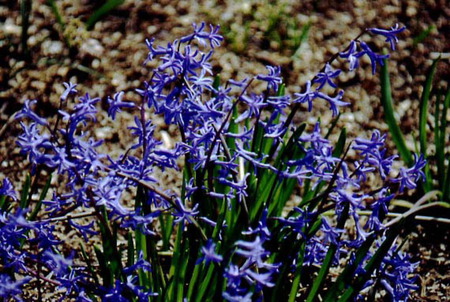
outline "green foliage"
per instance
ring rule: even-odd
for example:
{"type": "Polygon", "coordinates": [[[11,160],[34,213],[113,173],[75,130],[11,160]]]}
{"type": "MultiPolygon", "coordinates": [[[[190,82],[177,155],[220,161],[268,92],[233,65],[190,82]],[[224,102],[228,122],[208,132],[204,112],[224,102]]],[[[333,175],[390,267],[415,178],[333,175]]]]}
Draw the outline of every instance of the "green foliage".
{"type": "Polygon", "coordinates": [[[415,47],[420,43],[424,41],[435,29],[436,31],[436,26],[433,24],[429,26],[413,39],[413,46],[415,47]]]}
{"type": "Polygon", "coordinates": [[[392,138],[397,147],[399,153],[402,159],[406,162],[408,166],[412,165],[413,161],[413,157],[410,150],[407,147],[398,122],[395,117],[392,96],[387,60],[384,58],[384,63],[382,67],[380,76],[381,92],[381,101],[384,111],[385,120],[389,127],[389,130],[392,136],[392,138]]]}
{"type": "Polygon", "coordinates": [[[125,0],[107,0],[101,7],[94,11],[87,21],[86,24],[87,30],[91,30],[97,21],[98,21],[103,17],[107,15],[113,10],[125,2],[125,0]]]}
{"type": "MultiPolygon", "coordinates": [[[[427,177],[426,181],[422,183],[422,188],[425,193],[435,189],[441,191],[443,200],[450,202],[449,188],[450,158],[450,154],[444,150],[449,146],[447,124],[447,114],[450,103],[450,89],[445,90],[432,86],[440,59],[435,59],[428,71],[421,95],[419,116],[418,131],[419,152],[423,154],[427,160],[427,164],[425,168],[425,173],[427,177]],[[428,122],[430,114],[434,114],[434,125],[430,125],[428,122]],[[434,101],[434,111],[431,109],[430,101],[434,101]],[[433,155],[429,150],[435,150],[433,155]]],[[[390,132],[401,157],[408,165],[412,165],[413,159],[411,152],[406,146],[405,140],[398,122],[395,118],[394,113],[394,109],[390,84],[390,78],[387,65],[387,59],[382,69],[381,76],[382,105],[385,113],[385,120],[389,127],[390,132]]]]}

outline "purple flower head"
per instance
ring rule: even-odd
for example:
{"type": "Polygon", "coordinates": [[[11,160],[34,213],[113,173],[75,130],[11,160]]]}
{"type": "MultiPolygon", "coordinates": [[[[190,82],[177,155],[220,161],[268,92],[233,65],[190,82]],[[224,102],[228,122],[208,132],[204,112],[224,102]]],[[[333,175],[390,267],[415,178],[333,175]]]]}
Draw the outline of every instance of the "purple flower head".
{"type": "Polygon", "coordinates": [[[210,24],[210,32],[205,31],[205,22],[201,22],[203,23],[197,24],[193,23],[194,33],[187,36],[181,38],[180,41],[184,43],[189,42],[194,38],[198,41],[200,45],[205,46],[206,46],[206,40],[209,41],[210,47],[213,48],[220,46],[221,41],[223,41],[223,37],[219,34],[218,33],[220,26],[214,26],[210,24]]]}
{"type": "MultiPolygon", "coordinates": [[[[377,168],[383,180],[388,176],[392,166],[394,159],[398,157],[395,155],[386,158],[386,150],[385,146],[386,134],[381,135],[379,131],[375,130],[372,134],[371,139],[355,138],[355,144],[352,148],[355,150],[360,151],[360,154],[363,158],[362,162],[358,163],[357,170],[358,168],[358,173],[365,171],[368,172],[372,171],[371,166],[377,168]]],[[[363,179],[366,177],[363,175],[359,174],[363,179]]]]}
{"type": "Polygon", "coordinates": [[[60,99],[62,102],[66,101],[67,97],[71,94],[73,94],[77,93],[77,90],[75,89],[77,85],[70,82],[64,82],[63,84],[66,89],[65,90],[60,97],[60,99]]]}
{"type": "Polygon", "coordinates": [[[204,90],[212,91],[214,90],[212,86],[214,80],[210,77],[206,77],[206,71],[207,70],[203,69],[200,71],[200,75],[194,75],[188,78],[188,79],[192,84],[192,88],[187,92],[191,93],[193,98],[197,97],[199,95],[195,94],[192,94],[192,89],[194,91],[199,94],[204,92],[204,90]]]}
{"type": "Polygon", "coordinates": [[[258,235],[253,242],[251,242],[240,240],[235,243],[238,248],[235,253],[249,259],[253,263],[258,263],[258,267],[264,267],[264,262],[263,258],[265,258],[269,254],[262,245],[264,243],[258,235]]]}
{"type": "Polygon", "coordinates": [[[95,116],[97,112],[96,104],[100,101],[100,98],[91,98],[89,94],[87,92],[83,98],[83,96],[79,98],[79,103],[75,105],[74,109],[75,109],[76,114],[74,115],[77,117],[83,117],[87,120],[90,119],[94,121],[97,120],[95,116]]]}
{"type": "Polygon", "coordinates": [[[416,283],[417,276],[412,275],[420,262],[411,263],[410,258],[407,254],[402,253],[401,251],[397,251],[397,246],[394,245],[383,260],[381,268],[381,283],[389,293],[394,301],[407,301],[411,291],[419,288],[416,283]]]}
{"type": "Polygon", "coordinates": [[[273,273],[277,272],[279,265],[275,264],[266,263],[264,259],[268,257],[271,254],[263,247],[264,241],[260,236],[256,236],[255,240],[251,242],[240,240],[235,243],[237,247],[236,254],[246,258],[244,265],[243,263],[243,268],[250,268],[254,265],[261,269],[263,268],[273,273]]]}
{"type": "Polygon", "coordinates": [[[244,142],[250,141],[253,135],[254,129],[255,128],[250,128],[248,131],[245,125],[241,133],[233,133],[229,132],[225,133],[226,136],[238,139],[244,142]]]}
{"type": "Polygon", "coordinates": [[[151,61],[156,57],[172,53],[173,52],[173,48],[171,43],[168,43],[167,47],[157,46],[157,48],[154,48],[153,46],[155,39],[156,38],[152,38],[150,39],[146,39],[146,44],[149,51],[146,61],[144,63],[151,61]]]}
{"type": "Polygon", "coordinates": [[[93,300],[89,298],[85,291],[83,290],[79,292],[78,295],[76,302],[93,302],[93,300]]]}
{"type": "Polygon", "coordinates": [[[202,251],[203,256],[198,259],[196,263],[197,264],[201,263],[204,260],[207,266],[210,262],[214,262],[219,263],[223,260],[223,257],[215,252],[216,246],[216,245],[212,240],[208,240],[205,246],[201,248],[201,253],[202,251]]]}
{"type": "Polygon", "coordinates": [[[13,199],[13,200],[17,200],[17,192],[15,191],[13,186],[11,182],[8,178],[4,178],[2,182],[2,186],[0,188],[0,195],[7,196],[13,199]]]}
{"type": "Polygon", "coordinates": [[[350,211],[351,213],[355,212],[360,209],[364,209],[364,205],[363,202],[367,196],[351,192],[348,191],[342,188],[338,188],[334,193],[330,194],[330,198],[334,200],[336,203],[336,214],[337,214],[339,218],[345,205],[348,203],[350,204],[350,211]]]}
{"type": "Polygon", "coordinates": [[[271,272],[262,273],[253,271],[254,270],[246,269],[245,271],[247,280],[250,281],[250,284],[256,284],[258,289],[259,288],[263,286],[266,287],[272,287],[276,284],[271,281],[273,277],[273,273],[271,272]]]}
{"type": "Polygon", "coordinates": [[[198,208],[199,206],[198,202],[192,209],[187,209],[183,204],[180,198],[175,198],[175,201],[177,205],[177,207],[174,213],[173,212],[173,216],[177,218],[174,219],[174,225],[175,223],[179,223],[182,221],[192,222],[195,216],[199,214],[198,208]]]}
{"type": "Polygon", "coordinates": [[[124,228],[126,228],[130,227],[134,230],[138,230],[144,234],[147,235],[153,236],[157,236],[157,234],[153,229],[153,224],[156,219],[161,215],[161,211],[153,211],[153,212],[144,216],[139,215],[135,213],[131,213],[129,214],[127,219],[123,222],[121,226],[124,228]]]}
{"type": "Polygon", "coordinates": [[[129,127],[133,135],[138,138],[138,142],[130,148],[135,149],[141,147],[146,146],[147,150],[143,150],[146,152],[151,151],[151,148],[158,144],[162,144],[161,142],[157,142],[153,139],[153,135],[155,127],[150,121],[145,121],[143,125],[141,119],[137,116],[134,117],[135,126],[129,127]]]}
{"type": "Polygon", "coordinates": [[[274,110],[278,113],[284,114],[282,110],[290,105],[290,96],[284,95],[286,96],[271,96],[267,98],[267,102],[274,108],[274,110]]]}
{"type": "Polygon", "coordinates": [[[317,92],[317,97],[321,98],[329,102],[330,108],[332,111],[333,117],[337,116],[339,112],[338,107],[351,105],[349,103],[342,101],[342,97],[345,91],[341,90],[333,97],[331,97],[321,92],[317,92]]]}
{"type": "Polygon", "coordinates": [[[299,139],[299,142],[306,143],[304,142],[308,142],[312,145],[313,151],[317,154],[319,154],[321,149],[325,146],[329,146],[331,142],[327,139],[326,139],[321,135],[321,131],[320,122],[316,122],[314,126],[313,132],[310,134],[302,134],[299,139]]]}
{"type": "Polygon", "coordinates": [[[240,300],[234,300],[238,297],[243,297],[243,295],[248,295],[249,293],[251,298],[253,292],[250,292],[243,286],[242,281],[245,276],[244,271],[240,269],[236,264],[231,264],[224,270],[224,276],[227,280],[227,290],[224,294],[224,298],[226,296],[231,299],[227,301],[242,301],[240,300]]]}
{"type": "Polygon", "coordinates": [[[251,242],[240,240],[235,243],[237,247],[235,254],[244,258],[245,262],[239,266],[231,263],[225,270],[224,276],[227,278],[227,288],[226,293],[231,297],[247,295],[248,292],[247,288],[255,286],[254,292],[260,292],[265,287],[271,287],[275,284],[271,282],[273,275],[277,273],[279,265],[267,263],[264,260],[270,256],[270,252],[266,251],[263,245],[264,241],[258,236],[256,236],[255,241],[251,242]]]}
{"type": "Polygon", "coordinates": [[[75,105],[74,110],[71,114],[67,112],[59,109],[59,113],[62,117],[64,121],[68,122],[68,132],[65,128],[59,131],[64,135],[65,135],[66,139],[71,141],[74,140],[79,126],[81,124],[85,126],[88,121],[96,121],[96,117],[97,111],[96,105],[100,100],[100,98],[91,98],[87,92],[84,97],[79,97],[79,102],[75,105]]]}
{"type": "Polygon", "coordinates": [[[377,194],[374,198],[376,200],[371,204],[372,212],[365,226],[366,229],[378,231],[383,228],[382,219],[388,212],[388,206],[390,202],[395,196],[395,194],[389,194],[388,188],[382,188],[377,194]]]}
{"type": "Polygon", "coordinates": [[[317,97],[317,91],[312,91],[311,88],[311,81],[308,81],[306,84],[305,92],[303,93],[294,93],[295,99],[294,97],[293,103],[308,103],[308,111],[311,111],[312,109],[312,104],[313,100],[317,97]]]}
{"type": "Polygon", "coordinates": [[[117,279],[113,287],[106,289],[107,290],[101,298],[101,301],[108,302],[130,302],[128,301],[130,300],[125,297],[124,298],[125,292],[129,289],[128,285],[118,280],[117,279]]]}
{"type": "Polygon", "coordinates": [[[327,63],[323,72],[318,73],[313,81],[313,83],[319,83],[319,87],[316,89],[319,90],[321,89],[327,84],[334,88],[337,88],[337,86],[333,81],[333,79],[337,78],[341,72],[341,70],[333,70],[333,69],[329,63],[327,63]]]}
{"type": "Polygon", "coordinates": [[[268,104],[263,95],[255,94],[252,93],[249,97],[249,95],[242,95],[240,99],[240,100],[248,106],[247,110],[242,113],[236,120],[236,123],[238,123],[246,119],[247,119],[260,116],[261,110],[266,107],[268,106],[268,104]]]}
{"type": "Polygon", "coordinates": [[[47,126],[48,124],[47,120],[38,116],[30,107],[36,103],[37,103],[37,100],[26,100],[24,106],[20,112],[19,112],[15,115],[15,119],[23,118],[24,117],[28,118],[38,124],[43,126],[47,126]]]}
{"type": "Polygon", "coordinates": [[[223,184],[229,187],[235,191],[239,201],[240,203],[246,196],[247,198],[247,185],[246,180],[250,173],[248,173],[244,176],[245,177],[236,183],[233,182],[224,178],[220,178],[218,179],[219,183],[223,184]]]}
{"type": "Polygon", "coordinates": [[[265,208],[262,214],[262,216],[258,224],[255,228],[250,228],[250,226],[248,231],[242,232],[243,235],[249,235],[256,234],[256,235],[261,237],[261,239],[263,242],[269,239],[271,235],[269,228],[267,226],[267,222],[268,210],[269,209],[265,208]]]}
{"type": "Polygon", "coordinates": [[[347,51],[346,52],[342,52],[338,55],[342,58],[346,58],[350,65],[349,67],[350,71],[352,71],[358,68],[359,64],[359,59],[364,53],[358,51],[357,42],[353,40],[350,44],[347,51]]]}
{"type": "Polygon", "coordinates": [[[340,229],[336,229],[331,226],[328,221],[325,217],[322,217],[322,222],[321,229],[324,234],[324,243],[331,243],[335,245],[338,245],[338,241],[340,234],[344,232],[344,230],[340,229]]]}
{"type": "Polygon", "coordinates": [[[287,218],[283,218],[281,217],[277,219],[286,227],[290,227],[291,228],[293,232],[300,234],[301,236],[305,238],[307,236],[304,232],[306,228],[309,224],[311,221],[311,217],[315,214],[313,213],[308,213],[308,212],[297,207],[294,207],[294,211],[298,213],[296,216],[291,216],[287,218]]]}
{"type": "Polygon", "coordinates": [[[26,271],[27,269],[26,264],[28,256],[27,252],[22,250],[21,246],[23,241],[29,238],[29,234],[31,230],[35,231],[39,230],[36,223],[28,222],[25,217],[26,211],[22,209],[19,209],[13,213],[9,213],[0,211],[0,258],[4,267],[16,272],[26,271]]]}
{"type": "Polygon", "coordinates": [[[395,50],[395,45],[398,41],[397,35],[404,31],[407,28],[404,26],[400,28],[398,24],[396,24],[395,27],[391,27],[391,29],[389,30],[374,28],[369,28],[366,30],[370,32],[370,33],[384,36],[386,38],[386,42],[389,42],[392,50],[395,50]]]}
{"type": "Polygon", "coordinates": [[[313,239],[308,240],[308,245],[307,243],[306,248],[303,265],[308,266],[316,265],[321,266],[325,258],[327,251],[327,247],[316,237],[311,238],[313,239]]]}
{"type": "Polygon", "coordinates": [[[39,247],[43,249],[43,250],[48,249],[53,249],[56,247],[55,246],[59,245],[63,242],[55,237],[56,232],[55,231],[55,225],[51,224],[45,224],[43,223],[38,225],[38,230],[34,232],[37,233],[37,237],[29,240],[33,243],[37,242],[39,247]]]}
{"type": "Polygon", "coordinates": [[[8,301],[12,298],[16,301],[24,301],[19,297],[23,294],[22,286],[27,283],[33,278],[29,277],[26,277],[17,281],[12,280],[10,276],[6,274],[0,274],[0,297],[5,300],[3,301],[8,301]]]}
{"type": "Polygon", "coordinates": [[[93,230],[95,221],[91,221],[93,222],[86,224],[88,225],[83,225],[75,223],[72,219],[69,219],[68,221],[70,225],[78,230],[81,234],[85,242],[88,242],[89,240],[88,234],[89,235],[97,235],[98,233],[98,232],[93,230]]]}
{"type": "Polygon", "coordinates": [[[247,85],[249,80],[248,78],[244,78],[244,79],[240,81],[232,79],[229,79],[227,82],[229,85],[234,86],[239,88],[243,88],[247,85]]]}
{"type": "Polygon", "coordinates": [[[381,65],[382,67],[384,64],[383,58],[384,59],[389,58],[389,55],[380,55],[374,52],[365,42],[361,41],[360,44],[361,48],[363,49],[362,54],[366,54],[369,58],[371,62],[372,70],[372,74],[375,74],[377,64],[381,65]]]}
{"type": "Polygon", "coordinates": [[[70,174],[71,169],[75,168],[76,164],[75,163],[71,161],[71,156],[69,156],[69,153],[65,147],[61,147],[54,146],[53,150],[55,154],[53,156],[46,164],[50,167],[58,167],[58,174],[62,174],[66,173],[70,174]]]}
{"type": "Polygon", "coordinates": [[[255,169],[255,173],[257,173],[257,169],[256,168],[259,168],[268,169],[275,172],[279,172],[276,168],[269,164],[263,163],[263,161],[266,156],[262,155],[258,157],[258,154],[255,153],[244,149],[238,143],[236,146],[236,152],[240,157],[254,165],[255,169]]]}
{"type": "Polygon", "coordinates": [[[124,273],[127,275],[131,275],[134,272],[141,269],[142,270],[147,272],[151,271],[151,265],[148,261],[144,259],[144,254],[142,250],[138,252],[139,253],[137,261],[132,265],[124,269],[124,273]]]}
{"type": "MultiPolygon", "coordinates": [[[[127,275],[126,283],[124,283],[125,289],[126,289],[128,294],[129,294],[130,290],[137,299],[136,302],[148,302],[150,297],[158,296],[158,293],[154,293],[150,291],[145,287],[140,285],[135,284],[140,282],[139,281],[137,276],[129,275],[128,277],[127,275]]],[[[129,301],[128,298],[127,301],[129,301]]]]}
{"type": "Polygon", "coordinates": [[[417,156],[417,154],[414,154],[414,163],[412,167],[408,168],[400,168],[399,177],[392,179],[392,182],[400,184],[399,192],[403,192],[405,188],[410,189],[416,189],[417,183],[421,178],[424,182],[426,178],[423,169],[426,165],[426,161],[423,155],[417,156]]]}
{"type": "Polygon", "coordinates": [[[115,119],[116,113],[120,112],[122,107],[123,108],[135,108],[136,106],[134,103],[130,102],[126,102],[122,101],[124,93],[122,90],[121,92],[115,93],[113,97],[113,98],[108,97],[108,102],[110,106],[108,110],[108,116],[109,116],[113,119],[115,119]]]}
{"type": "Polygon", "coordinates": [[[381,134],[379,130],[375,130],[372,134],[371,139],[356,138],[355,140],[356,146],[353,147],[354,150],[359,150],[361,151],[361,155],[365,157],[377,157],[380,155],[379,154],[378,150],[383,147],[384,147],[386,138],[387,136],[386,134],[382,135],[381,134]]]}
{"type": "Polygon", "coordinates": [[[267,89],[270,90],[277,92],[280,83],[281,84],[282,83],[282,79],[280,75],[281,73],[281,68],[278,66],[274,66],[266,65],[267,70],[268,68],[269,74],[267,75],[263,75],[261,74],[256,76],[256,79],[261,80],[267,82],[267,89]]]}
{"type": "Polygon", "coordinates": [[[253,301],[252,298],[253,293],[251,292],[245,293],[245,295],[243,295],[237,294],[233,295],[227,292],[223,292],[222,296],[226,301],[231,302],[251,302],[253,301]]]}
{"type": "Polygon", "coordinates": [[[28,155],[30,162],[34,167],[39,164],[44,164],[52,161],[52,156],[46,153],[51,150],[53,146],[50,141],[50,136],[47,134],[41,134],[38,128],[36,123],[31,123],[30,125],[26,125],[20,121],[23,131],[23,132],[18,138],[17,143],[21,148],[21,152],[28,155]]]}
{"type": "Polygon", "coordinates": [[[97,180],[94,191],[95,196],[93,197],[96,206],[104,206],[109,209],[113,211],[113,213],[121,217],[127,216],[131,211],[121,205],[120,201],[122,194],[126,187],[126,183],[125,183],[120,179],[112,176],[108,176],[101,179],[97,180]]]}
{"type": "Polygon", "coordinates": [[[75,293],[80,296],[78,296],[76,301],[85,302],[94,302],[86,297],[83,288],[82,283],[86,284],[86,278],[83,273],[83,268],[76,267],[72,267],[68,273],[62,276],[57,277],[57,281],[61,284],[58,286],[58,290],[62,290],[65,292],[64,297],[61,298],[60,301],[67,299],[71,294],[75,293]]]}
{"type": "Polygon", "coordinates": [[[288,129],[288,127],[285,127],[284,123],[285,121],[284,117],[278,114],[283,112],[278,112],[275,110],[271,115],[269,119],[265,122],[260,121],[260,122],[264,127],[264,137],[271,138],[272,138],[281,143],[283,141],[283,137],[286,132],[288,129]]]}
{"type": "Polygon", "coordinates": [[[48,250],[44,252],[43,256],[43,260],[46,264],[48,268],[58,276],[64,276],[70,268],[72,265],[72,259],[70,258],[66,258],[63,256],[59,254],[53,252],[49,250],[48,250]]]}

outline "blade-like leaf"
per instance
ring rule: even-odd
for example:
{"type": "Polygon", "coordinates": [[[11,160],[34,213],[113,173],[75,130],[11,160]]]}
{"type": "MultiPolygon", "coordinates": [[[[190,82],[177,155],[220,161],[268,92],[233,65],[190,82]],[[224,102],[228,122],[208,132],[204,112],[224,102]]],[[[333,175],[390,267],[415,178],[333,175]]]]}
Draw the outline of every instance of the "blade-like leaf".
{"type": "Polygon", "coordinates": [[[114,9],[125,2],[125,0],[108,0],[108,1],[95,11],[93,13],[89,18],[86,23],[87,30],[91,30],[97,21],[114,9]]]}
{"type": "Polygon", "coordinates": [[[419,126],[419,133],[420,149],[421,153],[425,155],[427,151],[427,133],[426,128],[428,113],[429,115],[428,107],[432,86],[433,79],[436,71],[437,64],[439,59],[433,60],[433,62],[427,77],[423,90],[420,107],[419,126]]]}
{"type": "Polygon", "coordinates": [[[389,130],[392,136],[394,142],[402,159],[406,162],[408,166],[412,166],[414,162],[412,155],[410,151],[407,147],[402,133],[400,129],[399,124],[395,118],[394,111],[391,88],[390,79],[388,68],[388,63],[387,59],[384,59],[384,63],[381,69],[380,83],[381,85],[381,102],[384,109],[385,116],[385,120],[389,127],[389,130]]]}

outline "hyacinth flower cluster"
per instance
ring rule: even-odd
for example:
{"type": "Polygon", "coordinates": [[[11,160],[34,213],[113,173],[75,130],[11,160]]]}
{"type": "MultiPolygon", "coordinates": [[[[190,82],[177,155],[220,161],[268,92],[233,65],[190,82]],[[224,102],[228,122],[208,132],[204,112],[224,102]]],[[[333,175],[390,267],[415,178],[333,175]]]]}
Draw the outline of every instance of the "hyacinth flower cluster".
{"type": "Polygon", "coordinates": [[[331,141],[319,121],[312,127],[292,123],[297,112],[312,110],[316,102],[326,102],[337,119],[340,107],[348,105],[336,81],[343,71],[331,66],[336,59],[348,61],[350,71],[358,68],[362,57],[370,58],[373,73],[386,56],[378,54],[361,37],[382,35],[394,50],[397,37],[405,28],[380,29],[369,28],[328,61],[323,69],[297,93],[286,95],[280,68],[267,65],[267,72],[250,78],[225,81],[213,73],[212,56],[223,40],[218,26],[195,24],[192,33],[161,47],[152,39],[146,41],[149,50],[147,61],[157,61],[149,79],[136,92],[141,96],[142,102],[128,101],[122,91],[109,98],[109,118],[115,120],[123,109],[135,114],[134,125],[128,129],[136,141],[117,158],[101,152],[103,142],[92,138],[100,99],[78,94],[76,84],[66,83],[60,99],[60,108],[55,118],[43,119],[32,110],[37,101],[27,101],[17,117],[24,131],[16,140],[32,167],[20,197],[9,179],[4,179],[0,191],[0,261],[0,297],[21,301],[27,288],[34,287],[40,297],[47,291],[61,291],[60,300],[90,301],[316,301],[320,297],[326,301],[362,300],[381,292],[394,301],[406,301],[410,291],[416,289],[414,273],[415,264],[394,243],[410,217],[386,223],[390,203],[397,196],[415,188],[424,175],[422,171],[425,162],[422,156],[416,156],[414,165],[395,172],[391,167],[398,158],[386,149],[386,136],[375,129],[372,136],[347,141],[344,130],[337,141],[331,141]],[[156,127],[148,117],[150,112],[163,116],[166,123],[178,126],[180,141],[168,150],[155,136],[156,127]],[[156,169],[178,173],[183,182],[179,191],[162,189],[154,173],[156,169]],[[80,238],[78,246],[68,246],[55,234],[62,229],[70,230],[80,238]],[[256,82],[265,83],[266,89],[260,93],[252,90],[256,82]],[[44,172],[51,174],[46,183],[37,188],[44,172]],[[51,188],[51,178],[58,178],[59,187],[51,188]],[[293,193],[301,196],[301,201],[293,205],[293,193]],[[356,157],[347,156],[352,148],[356,157]]]}

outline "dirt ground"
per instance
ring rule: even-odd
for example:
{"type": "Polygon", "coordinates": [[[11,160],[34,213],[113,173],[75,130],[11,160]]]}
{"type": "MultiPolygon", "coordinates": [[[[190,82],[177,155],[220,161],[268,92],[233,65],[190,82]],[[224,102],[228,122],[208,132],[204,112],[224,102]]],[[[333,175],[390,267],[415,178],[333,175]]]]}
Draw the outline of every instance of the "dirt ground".
{"type": "MultiPolygon", "coordinates": [[[[194,1],[166,1],[128,0],[105,16],[88,31],[84,23],[105,1],[83,0],[72,1],[66,0],[53,1],[61,17],[61,23],[46,0],[33,0],[25,49],[21,43],[22,20],[20,12],[20,1],[0,0],[0,180],[4,175],[16,179],[24,179],[24,163],[14,142],[19,130],[18,123],[11,118],[27,99],[38,99],[38,112],[43,116],[53,116],[58,108],[59,95],[63,90],[62,83],[70,81],[78,84],[78,91],[102,98],[102,106],[106,107],[106,98],[119,91],[125,91],[128,99],[137,99],[134,88],[141,88],[150,73],[151,66],[143,66],[147,53],[145,38],[155,37],[158,44],[162,44],[189,32],[193,22],[219,23],[226,38],[224,44],[216,53],[214,71],[219,72],[223,79],[238,79],[264,71],[266,64],[281,65],[288,92],[299,92],[300,87],[320,70],[328,58],[343,48],[366,27],[388,28],[398,23],[408,28],[401,36],[397,51],[393,52],[389,64],[396,110],[399,120],[412,150],[418,122],[418,106],[425,75],[433,59],[441,52],[446,56],[439,64],[435,82],[436,87],[447,88],[450,77],[450,5],[447,0],[401,1],[292,1],[240,1],[222,0],[194,1]]],[[[415,301],[450,301],[450,225],[431,222],[418,225],[412,235],[408,250],[420,264],[418,284],[422,287],[411,298],[415,301]]],[[[379,77],[370,73],[370,64],[366,63],[356,72],[340,77],[339,85],[346,90],[345,100],[352,105],[346,108],[339,123],[346,126],[351,138],[377,128],[386,132],[380,100],[379,77]]],[[[100,117],[101,128],[95,134],[118,147],[129,143],[123,130],[128,122],[126,114],[123,120],[115,125],[100,117]]],[[[155,117],[154,123],[159,126],[158,132],[170,145],[170,135],[174,135],[173,130],[163,125],[161,118],[155,117]]],[[[178,183],[176,175],[163,175],[165,184],[178,183]]],[[[332,118],[327,112],[320,117],[325,124],[332,118]]],[[[383,39],[373,41],[378,46],[383,46],[383,39]]]]}

